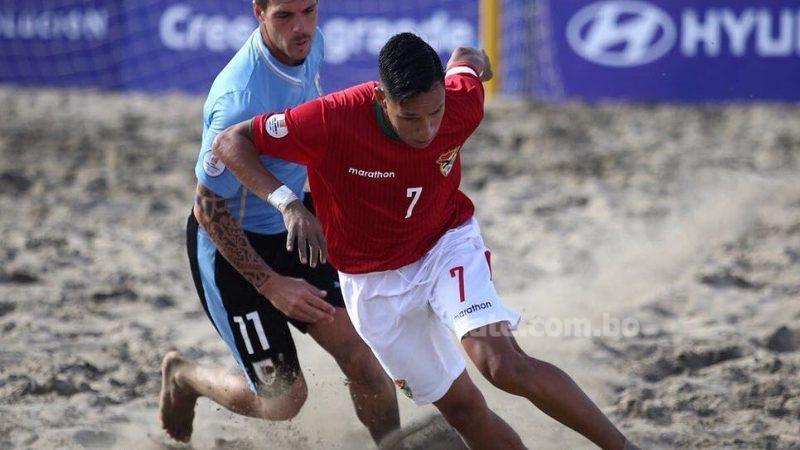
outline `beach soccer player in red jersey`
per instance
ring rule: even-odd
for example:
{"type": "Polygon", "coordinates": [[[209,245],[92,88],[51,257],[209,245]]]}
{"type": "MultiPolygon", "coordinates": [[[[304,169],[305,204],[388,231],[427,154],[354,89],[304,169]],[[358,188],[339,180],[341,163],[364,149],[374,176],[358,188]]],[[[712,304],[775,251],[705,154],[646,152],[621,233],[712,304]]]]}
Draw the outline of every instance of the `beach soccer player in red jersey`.
{"type": "Polygon", "coordinates": [[[521,316],[504,305],[493,286],[489,252],[483,242],[471,201],[460,190],[460,149],[482,120],[484,95],[482,82],[493,76],[485,53],[471,48],[457,48],[444,71],[438,54],[420,38],[407,32],[391,37],[379,54],[379,82],[367,82],[280,112],[264,114],[227,129],[218,136],[211,150],[243,183],[262,197],[278,203],[282,185],[258,162],[260,153],[306,165],[317,212],[327,244],[314,248],[338,270],[345,303],[353,325],[404,394],[418,404],[433,403],[471,448],[523,448],[520,436],[490,409],[465,370],[465,363],[451,335],[455,333],[473,363],[492,384],[509,393],[525,397],[544,412],[606,449],[635,448],[565,372],[550,364],[526,355],[511,334],[521,316]]]}

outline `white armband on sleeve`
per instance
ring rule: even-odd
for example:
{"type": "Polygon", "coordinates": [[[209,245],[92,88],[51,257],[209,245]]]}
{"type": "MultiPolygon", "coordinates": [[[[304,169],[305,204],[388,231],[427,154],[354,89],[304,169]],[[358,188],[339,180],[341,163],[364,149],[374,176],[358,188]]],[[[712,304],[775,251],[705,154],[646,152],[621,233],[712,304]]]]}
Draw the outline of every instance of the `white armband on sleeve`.
{"type": "Polygon", "coordinates": [[[271,193],[267,198],[268,203],[269,203],[280,211],[283,212],[286,206],[299,198],[286,186],[282,185],[271,193]]]}

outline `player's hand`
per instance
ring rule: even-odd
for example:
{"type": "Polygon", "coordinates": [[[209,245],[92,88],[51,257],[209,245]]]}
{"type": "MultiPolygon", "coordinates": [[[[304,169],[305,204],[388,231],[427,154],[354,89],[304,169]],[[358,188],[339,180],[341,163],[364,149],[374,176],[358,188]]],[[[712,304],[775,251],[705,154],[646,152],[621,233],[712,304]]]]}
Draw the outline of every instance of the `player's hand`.
{"type": "Polygon", "coordinates": [[[287,316],[308,323],[315,323],[319,321],[325,321],[332,322],[335,308],[323,300],[327,293],[313,286],[304,280],[273,274],[259,289],[260,293],[270,300],[276,308],[287,316]]]}
{"type": "Polygon", "coordinates": [[[488,56],[484,51],[469,47],[458,47],[453,52],[447,64],[447,69],[449,69],[457,63],[466,63],[477,71],[482,81],[486,82],[493,78],[491,63],[488,56]]]}
{"type": "Polygon", "coordinates": [[[322,231],[321,225],[315,216],[303,205],[301,201],[297,200],[284,207],[283,216],[288,233],[287,240],[287,250],[290,251],[297,247],[300,260],[303,264],[307,263],[312,267],[316,267],[319,261],[323,264],[327,262],[327,244],[322,231]]]}

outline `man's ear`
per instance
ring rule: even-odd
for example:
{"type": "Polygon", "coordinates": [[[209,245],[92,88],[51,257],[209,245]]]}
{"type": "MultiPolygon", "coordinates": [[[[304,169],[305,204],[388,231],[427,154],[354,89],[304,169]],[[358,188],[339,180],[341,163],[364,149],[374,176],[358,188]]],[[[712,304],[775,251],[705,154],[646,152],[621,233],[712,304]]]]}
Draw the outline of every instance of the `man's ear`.
{"type": "Polygon", "coordinates": [[[259,23],[262,21],[265,11],[258,5],[256,1],[252,2],[253,13],[255,17],[259,23]]]}
{"type": "Polygon", "coordinates": [[[374,92],[376,100],[383,105],[385,103],[386,95],[381,85],[377,84],[374,88],[374,92]]]}

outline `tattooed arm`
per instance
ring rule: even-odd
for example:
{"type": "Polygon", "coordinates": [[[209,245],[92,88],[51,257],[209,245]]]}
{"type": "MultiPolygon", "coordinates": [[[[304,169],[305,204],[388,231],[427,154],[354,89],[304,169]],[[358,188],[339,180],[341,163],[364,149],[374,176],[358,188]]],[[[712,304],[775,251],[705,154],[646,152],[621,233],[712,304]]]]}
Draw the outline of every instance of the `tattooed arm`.
{"type": "Polygon", "coordinates": [[[300,320],[313,323],[319,320],[333,321],[334,307],[322,300],[326,293],[317,289],[303,280],[279,275],[269,267],[250,244],[244,232],[233,218],[227,206],[226,199],[217,195],[199,182],[196,191],[194,214],[198,222],[215,243],[218,250],[232,266],[278,309],[288,316],[300,320]]]}

